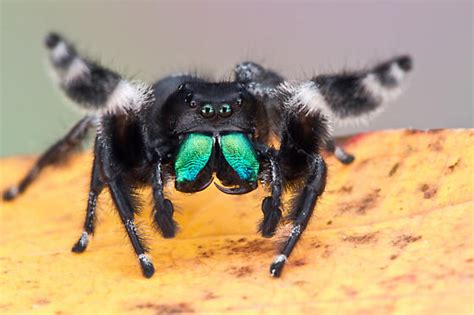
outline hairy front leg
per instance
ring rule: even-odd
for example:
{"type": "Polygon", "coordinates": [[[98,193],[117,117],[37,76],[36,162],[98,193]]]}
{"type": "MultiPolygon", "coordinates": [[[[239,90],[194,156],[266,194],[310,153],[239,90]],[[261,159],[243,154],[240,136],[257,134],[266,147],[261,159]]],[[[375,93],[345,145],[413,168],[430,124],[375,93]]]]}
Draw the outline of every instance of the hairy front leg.
{"type": "Polygon", "coordinates": [[[78,240],[72,248],[72,252],[79,253],[84,252],[89,242],[89,237],[93,234],[95,229],[96,213],[96,208],[97,200],[104,187],[105,184],[101,177],[101,164],[99,156],[98,157],[97,142],[99,140],[96,139],[94,150],[94,158],[92,170],[90,188],[88,196],[87,206],[86,211],[86,215],[84,221],[82,234],[78,240]]]}
{"type": "Polygon", "coordinates": [[[326,145],[325,147],[326,151],[327,151],[335,155],[335,156],[341,163],[345,164],[349,164],[353,162],[355,158],[352,154],[348,153],[340,146],[336,145],[334,140],[332,139],[331,139],[326,141],[326,145]]]}
{"type": "Polygon", "coordinates": [[[274,149],[270,148],[266,146],[260,145],[257,149],[258,154],[269,164],[269,170],[270,172],[267,185],[269,183],[271,190],[271,196],[265,197],[262,203],[262,210],[264,217],[259,226],[259,230],[264,237],[271,237],[273,236],[282,216],[282,209],[281,198],[283,187],[283,181],[278,156],[278,152],[274,149]]]}
{"type": "Polygon", "coordinates": [[[147,254],[148,250],[143,239],[140,237],[140,233],[134,220],[134,216],[136,211],[136,204],[132,196],[132,188],[130,183],[126,180],[123,172],[118,165],[121,165],[114,154],[112,144],[110,118],[106,117],[102,122],[103,133],[98,137],[99,141],[98,147],[100,161],[101,161],[104,179],[109,189],[111,196],[128,236],[139,262],[143,274],[146,278],[150,278],[154,273],[155,269],[150,259],[147,254]]]}
{"type": "Polygon", "coordinates": [[[278,255],[270,267],[270,274],[274,277],[279,277],[288,258],[297,244],[311,217],[319,197],[324,191],[326,183],[327,170],[326,165],[321,156],[317,155],[310,160],[308,170],[309,174],[305,181],[305,185],[302,192],[296,198],[289,216],[292,223],[292,228],[278,255]]]}
{"type": "Polygon", "coordinates": [[[38,158],[34,165],[20,181],[18,184],[6,189],[3,193],[3,200],[9,201],[14,199],[24,192],[38,177],[41,172],[45,167],[59,164],[67,160],[78,146],[85,139],[87,132],[95,123],[94,123],[97,118],[93,116],[87,116],[83,118],[72,127],[65,136],[54,144],[38,158]]]}
{"type": "Polygon", "coordinates": [[[173,238],[177,231],[177,223],[173,220],[174,208],[172,202],[164,197],[163,189],[164,187],[162,164],[161,160],[156,163],[155,168],[152,175],[152,184],[154,204],[153,214],[153,218],[154,224],[157,230],[161,232],[162,236],[165,238],[173,238]]]}

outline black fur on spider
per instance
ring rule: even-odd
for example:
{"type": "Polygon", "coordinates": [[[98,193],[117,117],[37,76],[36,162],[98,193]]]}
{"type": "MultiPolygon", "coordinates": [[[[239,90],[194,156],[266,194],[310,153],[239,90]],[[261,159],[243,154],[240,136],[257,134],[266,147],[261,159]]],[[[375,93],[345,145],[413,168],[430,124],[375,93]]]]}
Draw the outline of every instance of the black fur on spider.
{"type": "Polygon", "coordinates": [[[330,133],[332,123],[362,120],[375,113],[399,94],[402,81],[413,66],[409,56],[397,57],[365,70],[328,75],[319,75],[304,81],[288,81],[280,75],[253,62],[245,62],[235,66],[235,79],[227,82],[213,82],[191,75],[176,75],[163,78],[152,85],[127,80],[117,73],[80,56],[72,45],[58,34],[50,33],[45,41],[53,68],[66,95],[88,112],[65,136],[45,152],[19,184],[5,191],[2,198],[12,200],[25,190],[34,180],[45,166],[55,164],[67,158],[92,126],[97,129],[94,147],[94,159],[85,220],[82,235],[71,250],[77,253],[84,252],[94,231],[97,199],[104,187],[108,188],[138,259],[144,276],[151,277],[155,269],[147,254],[147,249],[134,222],[136,207],[133,188],[151,184],[154,199],[153,221],[156,228],[165,238],[173,238],[177,231],[177,223],[173,220],[174,204],[165,197],[163,189],[167,182],[174,179],[176,190],[193,194],[204,189],[212,182],[214,173],[224,187],[217,185],[220,191],[229,194],[244,194],[254,190],[259,182],[269,188],[269,196],[262,201],[263,218],[258,229],[264,237],[272,237],[282,218],[282,194],[288,186],[293,188],[294,197],[286,218],[292,228],[281,245],[277,256],[270,266],[270,275],[279,278],[284,265],[308,224],[319,197],[324,192],[327,173],[326,165],[320,154],[323,149],[333,152],[341,162],[347,164],[353,161],[353,157],[335,144],[330,133]],[[272,135],[280,141],[278,149],[271,146],[270,139],[272,135]]]}

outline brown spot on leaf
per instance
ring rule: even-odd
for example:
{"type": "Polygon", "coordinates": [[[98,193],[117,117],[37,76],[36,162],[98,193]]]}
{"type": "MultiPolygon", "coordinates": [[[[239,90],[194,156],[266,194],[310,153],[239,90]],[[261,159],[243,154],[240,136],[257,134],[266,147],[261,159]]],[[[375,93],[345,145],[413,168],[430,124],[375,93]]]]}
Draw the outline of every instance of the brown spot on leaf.
{"type": "Polygon", "coordinates": [[[209,291],[208,293],[207,291],[203,298],[205,300],[209,300],[218,298],[218,296],[214,294],[215,293],[209,291]]]}
{"type": "Polygon", "coordinates": [[[229,273],[237,277],[238,278],[240,278],[251,275],[253,273],[253,269],[249,266],[242,266],[240,267],[232,267],[229,269],[229,273]]]}
{"type": "Polygon", "coordinates": [[[393,240],[392,243],[393,245],[398,247],[402,249],[404,248],[411,243],[418,241],[423,238],[422,237],[421,235],[416,236],[410,235],[400,235],[397,239],[393,240]]]}
{"type": "Polygon", "coordinates": [[[407,135],[411,135],[423,133],[424,134],[428,133],[431,134],[435,134],[443,131],[445,129],[430,129],[426,130],[414,129],[406,129],[405,132],[407,135]]]}
{"type": "Polygon", "coordinates": [[[445,130],[446,129],[438,128],[434,128],[436,129],[431,129],[427,130],[427,133],[434,134],[439,133],[445,130]]]}
{"type": "Polygon", "coordinates": [[[434,151],[438,152],[443,150],[443,144],[445,140],[443,136],[438,136],[434,141],[428,144],[428,148],[434,151]]]}
{"type": "Polygon", "coordinates": [[[405,134],[410,135],[411,135],[417,134],[423,132],[422,130],[416,129],[406,129],[405,132],[405,134]]]}
{"type": "Polygon", "coordinates": [[[365,244],[372,243],[377,241],[377,236],[378,232],[372,232],[374,233],[370,233],[361,235],[355,235],[347,236],[343,237],[343,241],[347,242],[351,242],[357,244],[365,244]]]}
{"type": "Polygon", "coordinates": [[[437,191],[437,188],[432,186],[429,186],[428,184],[424,184],[420,187],[420,191],[423,192],[423,195],[425,199],[429,199],[436,195],[437,191]]]}
{"type": "Polygon", "coordinates": [[[351,193],[353,189],[353,186],[352,186],[345,185],[341,187],[338,191],[340,193],[351,193]]]}
{"type": "Polygon", "coordinates": [[[195,311],[189,304],[182,302],[183,303],[169,304],[164,304],[146,303],[138,304],[133,308],[140,309],[151,309],[155,311],[155,314],[166,314],[189,313],[194,313],[195,311]]]}
{"type": "Polygon", "coordinates": [[[198,254],[198,257],[203,258],[209,258],[215,254],[216,253],[212,250],[206,250],[208,251],[203,251],[198,254]]]}
{"type": "Polygon", "coordinates": [[[293,283],[298,286],[302,286],[308,283],[307,281],[299,280],[295,281],[293,283]]]}
{"type": "Polygon", "coordinates": [[[326,221],[328,222],[325,224],[330,225],[332,224],[332,220],[328,220],[330,221],[326,221]]]}
{"type": "Polygon", "coordinates": [[[400,163],[398,162],[395,164],[394,164],[389,172],[389,177],[393,176],[397,171],[400,165],[400,163]]]}
{"type": "Polygon", "coordinates": [[[454,170],[459,164],[461,160],[461,158],[458,158],[456,162],[448,166],[448,170],[451,172],[455,171],[454,170]]]}
{"type": "Polygon", "coordinates": [[[370,159],[365,159],[360,161],[359,161],[357,165],[356,166],[357,170],[361,170],[362,169],[371,162],[370,159]]]}
{"type": "Polygon", "coordinates": [[[33,303],[32,307],[33,309],[37,309],[43,306],[52,303],[47,299],[43,299],[45,298],[37,300],[33,303]]]}
{"type": "Polygon", "coordinates": [[[394,260],[398,258],[398,255],[396,254],[391,255],[389,258],[391,259],[389,260],[394,260]]]}
{"type": "Polygon", "coordinates": [[[295,266],[302,266],[306,264],[305,260],[301,259],[297,259],[299,260],[292,261],[291,264],[295,266]]]}
{"type": "Polygon", "coordinates": [[[346,286],[342,286],[341,288],[346,296],[350,297],[354,297],[358,295],[358,291],[351,287],[346,286]]]}
{"type": "Polygon", "coordinates": [[[321,255],[322,258],[329,258],[332,254],[333,250],[328,246],[330,245],[325,245],[324,248],[324,250],[322,254],[321,255]]]}
{"type": "Polygon", "coordinates": [[[231,246],[224,247],[229,250],[229,255],[242,254],[247,255],[262,252],[267,252],[274,249],[274,247],[272,243],[268,241],[264,240],[257,239],[255,240],[249,241],[246,243],[240,243],[243,245],[239,246],[239,244],[234,244],[231,246]]]}
{"type": "Polygon", "coordinates": [[[340,213],[343,214],[347,212],[350,212],[362,215],[367,213],[366,212],[370,209],[374,207],[374,206],[377,202],[381,189],[375,189],[375,190],[367,195],[362,199],[356,202],[344,203],[341,208],[340,213]]]}
{"type": "Polygon", "coordinates": [[[379,282],[380,285],[390,290],[391,290],[398,286],[399,284],[404,283],[411,283],[415,282],[417,278],[415,274],[406,274],[402,275],[396,276],[379,282]]]}

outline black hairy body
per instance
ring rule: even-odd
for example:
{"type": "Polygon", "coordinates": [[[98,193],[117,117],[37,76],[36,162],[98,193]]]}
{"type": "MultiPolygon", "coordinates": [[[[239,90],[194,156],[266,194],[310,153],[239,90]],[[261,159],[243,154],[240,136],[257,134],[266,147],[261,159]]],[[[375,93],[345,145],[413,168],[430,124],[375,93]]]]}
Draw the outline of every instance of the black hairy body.
{"type": "Polygon", "coordinates": [[[235,80],[224,82],[210,82],[196,76],[180,75],[166,77],[151,85],[126,80],[121,75],[78,55],[73,46],[57,34],[51,34],[45,39],[51,61],[61,87],[67,96],[88,112],[64,137],[44,153],[19,184],[5,191],[2,198],[12,200],[25,190],[35,179],[44,167],[55,164],[67,158],[92,127],[97,129],[89,195],[82,235],[71,250],[78,253],[84,251],[95,228],[97,197],[107,187],[139,261],[144,277],[152,277],[155,268],[147,254],[148,249],[134,221],[137,208],[135,188],[147,185],[153,187],[153,223],[164,238],[174,237],[177,232],[177,223],[173,220],[174,209],[173,202],[166,198],[164,188],[168,182],[173,181],[177,190],[189,193],[201,191],[211,184],[216,176],[222,185],[214,184],[225,194],[245,194],[257,188],[259,183],[268,187],[269,195],[262,202],[263,218],[258,227],[263,237],[272,237],[283,220],[291,225],[291,230],[278,249],[279,253],[270,266],[270,275],[279,277],[284,265],[307,226],[319,198],[324,191],[327,172],[326,165],[320,154],[324,149],[335,154],[342,163],[348,164],[355,158],[334,144],[331,135],[331,125],[340,121],[360,120],[380,110],[383,105],[396,97],[406,73],[411,70],[411,59],[406,56],[397,57],[364,71],[318,76],[305,81],[288,81],[281,75],[252,62],[245,62],[235,66],[235,80]],[[282,198],[284,191],[291,191],[295,196],[284,219],[282,198]],[[270,142],[271,137],[278,139],[279,145],[276,149],[270,142]]]}

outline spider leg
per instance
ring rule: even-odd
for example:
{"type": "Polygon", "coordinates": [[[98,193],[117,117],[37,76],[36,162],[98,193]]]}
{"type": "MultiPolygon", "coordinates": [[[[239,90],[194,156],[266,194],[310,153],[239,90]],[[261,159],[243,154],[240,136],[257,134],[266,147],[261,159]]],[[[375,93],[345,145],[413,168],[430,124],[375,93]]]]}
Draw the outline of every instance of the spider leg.
{"type": "Polygon", "coordinates": [[[306,180],[303,190],[297,197],[293,205],[289,218],[292,222],[292,228],[290,233],[279,254],[271,265],[270,268],[270,274],[274,277],[278,277],[280,276],[285,263],[293,250],[305,229],[311,217],[318,198],[323,192],[325,188],[327,171],[324,160],[318,155],[311,156],[309,171],[309,175],[306,180]]]}
{"type": "Polygon", "coordinates": [[[288,82],[283,83],[279,88],[282,93],[290,94],[294,96],[288,100],[286,105],[302,112],[321,112],[335,123],[347,124],[353,122],[365,121],[381,111],[386,104],[394,100],[401,92],[401,88],[407,74],[412,68],[412,59],[408,56],[399,56],[363,71],[349,72],[327,75],[318,75],[309,80],[302,83],[288,82]]]}
{"type": "MultiPolygon", "coordinates": [[[[291,231],[280,250],[279,254],[270,267],[270,274],[274,277],[279,277],[286,261],[289,257],[305,229],[311,217],[318,198],[324,191],[326,179],[326,165],[319,153],[329,138],[329,123],[326,117],[319,112],[313,113],[304,113],[293,110],[289,107],[285,107],[279,156],[280,164],[285,184],[289,186],[298,187],[295,189],[301,190],[294,199],[288,219],[292,223],[291,231]]],[[[286,102],[285,97],[291,97],[291,95],[282,95],[282,101],[286,102]]]]}
{"type": "Polygon", "coordinates": [[[334,154],[339,161],[344,164],[349,164],[353,162],[355,158],[352,154],[348,153],[341,147],[335,144],[335,143],[334,139],[330,139],[326,141],[326,145],[325,147],[326,151],[327,151],[334,154]]]}
{"type": "Polygon", "coordinates": [[[260,65],[254,62],[246,61],[235,66],[234,70],[235,80],[245,85],[246,90],[259,99],[268,99],[273,97],[274,91],[277,86],[284,81],[283,77],[276,72],[272,70],[267,69],[260,65]]]}
{"type": "Polygon", "coordinates": [[[97,199],[104,187],[104,182],[101,177],[100,173],[101,167],[99,158],[97,155],[97,138],[94,148],[94,159],[91,178],[90,188],[87,205],[85,219],[83,227],[83,231],[79,239],[72,248],[72,251],[76,253],[80,253],[84,252],[87,247],[89,240],[89,236],[93,234],[95,225],[96,213],[96,207],[97,199]]]}
{"type": "Polygon", "coordinates": [[[243,83],[250,82],[256,82],[263,83],[267,85],[273,84],[275,86],[284,80],[282,76],[273,70],[267,69],[260,65],[254,62],[247,61],[238,64],[235,66],[234,71],[236,81],[243,83]]]}
{"type": "Polygon", "coordinates": [[[135,203],[132,197],[131,185],[125,178],[123,173],[118,166],[120,163],[114,155],[111,136],[107,119],[102,119],[102,125],[103,131],[98,138],[99,139],[98,150],[99,156],[102,166],[103,175],[110,192],[113,201],[117,209],[121,220],[124,226],[141,267],[143,275],[149,279],[154,273],[154,267],[150,259],[146,254],[148,250],[140,236],[140,234],[134,221],[135,203]]]}
{"type": "Polygon", "coordinates": [[[45,45],[49,52],[50,61],[60,86],[68,97],[84,109],[97,113],[104,113],[111,114],[124,113],[130,110],[136,110],[149,103],[153,100],[153,95],[152,88],[144,83],[136,82],[132,82],[124,78],[119,74],[89,59],[79,55],[74,46],[58,34],[52,33],[45,38],[45,45]]]}
{"type": "Polygon", "coordinates": [[[152,185],[154,202],[153,219],[156,227],[161,233],[164,238],[172,238],[175,236],[177,229],[177,223],[173,219],[174,208],[172,202],[164,197],[163,190],[163,181],[162,166],[161,160],[156,163],[155,169],[152,175],[152,185]]]}
{"type": "MultiPolygon", "coordinates": [[[[309,116],[320,115],[332,123],[343,124],[362,122],[381,112],[387,103],[391,102],[399,95],[407,73],[412,70],[412,59],[408,56],[399,56],[378,64],[366,70],[327,75],[318,75],[305,82],[284,82],[278,87],[279,95],[283,100],[285,111],[298,112],[309,116]]],[[[355,160],[353,156],[334,144],[333,140],[328,138],[326,142],[326,149],[335,154],[337,159],[346,165],[355,160]]]]}
{"type": "Polygon", "coordinates": [[[93,116],[86,116],[76,123],[65,136],[54,144],[38,158],[34,165],[20,181],[17,185],[11,187],[3,192],[3,200],[12,200],[25,191],[35,180],[43,169],[48,166],[58,164],[65,161],[86,136],[89,129],[94,125],[95,117],[93,116]]]}
{"type": "Polygon", "coordinates": [[[271,196],[265,197],[262,203],[262,210],[264,217],[259,226],[259,230],[264,237],[272,237],[275,233],[276,228],[282,216],[281,203],[281,198],[283,187],[283,181],[277,151],[266,146],[260,145],[262,146],[257,147],[257,151],[262,157],[268,161],[270,169],[270,177],[268,181],[271,188],[271,196]]]}

